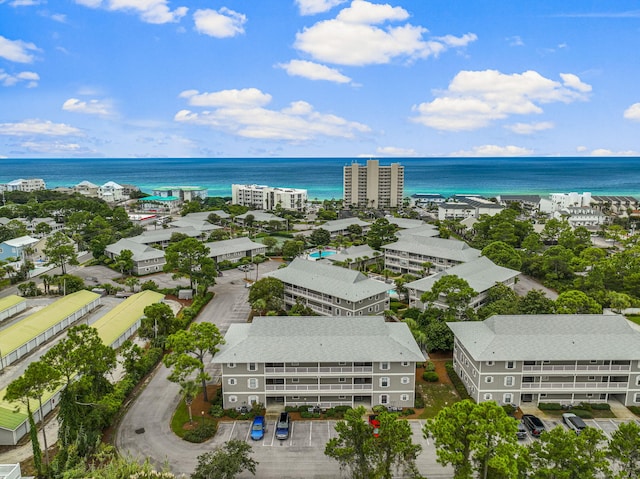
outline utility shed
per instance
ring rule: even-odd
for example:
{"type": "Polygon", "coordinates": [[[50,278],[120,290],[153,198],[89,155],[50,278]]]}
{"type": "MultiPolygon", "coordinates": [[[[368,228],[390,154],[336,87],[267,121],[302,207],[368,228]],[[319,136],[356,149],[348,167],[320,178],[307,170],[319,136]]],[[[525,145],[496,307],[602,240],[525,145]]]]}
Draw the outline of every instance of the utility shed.
{"type": "Polygon", "coordinates": [[[23,311],[27,308],[27,301],[23,298],[19,296],[15,295],[11,295],[7,297],[0,299],[0,321],[3,321],[8,318],[23,311]]]}

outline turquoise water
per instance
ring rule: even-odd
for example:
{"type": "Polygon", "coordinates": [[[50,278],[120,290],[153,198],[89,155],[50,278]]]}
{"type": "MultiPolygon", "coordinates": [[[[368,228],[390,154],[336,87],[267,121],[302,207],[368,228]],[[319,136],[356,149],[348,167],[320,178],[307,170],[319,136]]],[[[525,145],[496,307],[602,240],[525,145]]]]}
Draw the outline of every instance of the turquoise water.
{"type": "Polygon", "coordinates": [[[320,252],[317,251],[309,254],[309,257],[317,259],[321,257],[323,257],[323,258],[328,256],[335,255],[336,253],[336,251],[326,250],[328,251],[322,251],[321,255],[320,256],[320,252]]]}
{"type": "MultiPolygon", "coordinates": [[[[45,179],[48,187],[71,186],[85,180],[100,184],[111,181],[138,185],[142,190],[150,193],[154,187],[173,185],[194,185],[206,187],[210,196],[230,196],[232,183],[302,188],[307,189],[310,199],[342,198],[343,167],[355,161],[365,165],[367,159],[341,158],[196,158],[98,159],[0,159],[0,184],[19,178],[37,177],[45,179]]],[[[510,193],[548,194],[554,192],[588,191],[596,195],[640,195],[640,158],[601,157],[529,158],[392,158],[380,159],[381,166],[399,161],[405,168],[405,196],[415,193],[439,193],[447,196],[457,193],[476,193],[488,196],[510,193]]]]}

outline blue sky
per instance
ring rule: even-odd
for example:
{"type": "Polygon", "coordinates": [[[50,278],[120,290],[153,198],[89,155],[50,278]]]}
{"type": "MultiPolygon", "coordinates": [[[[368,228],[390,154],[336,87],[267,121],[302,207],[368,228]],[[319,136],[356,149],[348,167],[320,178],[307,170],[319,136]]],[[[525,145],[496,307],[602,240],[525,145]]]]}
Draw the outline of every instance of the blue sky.
{"type": "Polygon", "coordinates": [[[357,0],[66,0],[0,0],[0,157],[238,157],[569,156],[640,156],[640,4],[636,1],[557,1],[399,0],[384,2],[357,0]]]}

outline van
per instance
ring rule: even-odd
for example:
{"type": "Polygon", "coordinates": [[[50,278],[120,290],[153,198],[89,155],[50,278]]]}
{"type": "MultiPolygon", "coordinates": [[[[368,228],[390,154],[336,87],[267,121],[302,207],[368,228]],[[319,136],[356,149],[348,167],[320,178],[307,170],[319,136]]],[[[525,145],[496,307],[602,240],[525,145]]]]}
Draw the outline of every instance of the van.
{"type": "Polygon", "coordinates": [[[276,439],[281,440],[285,440],[289,437],[290,425],[290,417],[288,412],[281,412],[276,427],[276,439]]]}

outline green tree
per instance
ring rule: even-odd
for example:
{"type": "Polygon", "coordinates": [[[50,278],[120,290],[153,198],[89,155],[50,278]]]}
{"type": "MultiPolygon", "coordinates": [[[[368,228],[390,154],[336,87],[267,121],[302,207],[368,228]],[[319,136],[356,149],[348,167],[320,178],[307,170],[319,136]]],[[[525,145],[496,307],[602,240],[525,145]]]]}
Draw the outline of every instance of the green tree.
{"type": "Polygon", "coordinates": [[[617,429],[612,435],[608,445],[608,457],[612,460],[615,465],[613,472],[615,479],[634,479],[640,477],[640,425],[633,421],[620,423],[617,429]]]}
{"type": "Polygon", "coordinates": [[[530,447],[531,472],[529,476],[533,479],[596,479],[602,477],[610,477],[609,465],[606,457],[607,451],[602,445],[605,441],[604,433],[596,428],[586,428],[577,436],[574,431],[558,426],[550,431],[546,431],[541,434],[539,441],[534,441],[530,447]]]}
{"type": "Polygon", "coordinates": [[[120,254],[115,257],[116,268],[120,271],[122,277],[124,277],[125,272],[131,273],[134,265],[133,256],[133,252],[127,249],[123,249],[120,254]]]}
{"type": "Polygon", "coordinates": [[[469,306],[472,300],[478,293],[473,290],[469,285],[467,281],[455,275],[445,275],[434,283],[430,291],[425,292],[421,297],[421,302],[432,305],[440,301],[447,305],[447,315],[452,319],[458,320],[469,319],[473,316],[473,312],[469,306]]]}
{"type": "Polygon", "coordinates": [[[525,296],[521,298],[518,304],[518,314],[552,314],[556,312],[555,303],[552,299],[548,298],[543,291],[534,289],[527,292],[525,296]]]}
{"type": "Polygon", "coordinates": [[[279,241],[275,238],[270,236],[268,236],[262,239],[262,243],[264,244],[268,251],[273,252],[274,248],[277,246],[278,242],[279,241]]]}
{"type": "Polygon", "coordinates": [[[212,258],[209,257],[210,249],[195,238],[188,238],[168,246],[165,253],[166,263],[164,267],[164,271],[173,271],[175,277],[188,277],[190,282],[190,288],[194,289],[195,280],[202,284],[211,285],[215,284],[215,264],[212,258]]]}
{"type": "Polygon", "coordinates": [[[413,443],[411,437],[411,429],[407,421],[398,419],[396,415],[382,410],[377,416],[380,422],[379,437],[374,437],[372,428],[362,419],[366,412],[365,408],[361,406],[345,413],[344,420],[338,421],[335,426],[337,436],[329,440],[325,447],[325,455],[338,461],[342,469],[349,472],[350,477],[357,479],[390,479],[393,475],[393,469],[402,471],[404,477],[420,477],[415,466],[415,460],[422,447],[413,443]]]}
{"type": "Polygon", "coordinates": [[[234,439],[226,442],[224,446],[198,456],[198,464],[194,472],[191,476],[191,479],[235,479],[242,471],[248,471],[255,476],[256,468],[259,463],[251,458],[252,447],[244,441],[234,439]]]}
{"type": "Polygon", "coordinates": [[[490,259],[491,261],[500,266],[516,270],[520,270],[522,266],[522,260],[516,249],[504,242],[500,241],[496,241],[486,246],[482,251],[482,255],[490,259]]]}
{"type": "Polygon", "coordinates": [[[155,347],[161,347],[164,351],[165,347],[166,338],[177,331],[179,326],[178,322],[171,308],[166,303],[155,303],[144,308],[144,313],[138,333],[141,338],[152,340],[155,347]]]}
{"type": "Polygon", "coordinates": [[[391,243],[397,241],[395,234],[398,228],[395,224],[390,223],[387,218],[378,218],[371,226],[367,235],[367,244],[375,250],[381,250],[382,245],[391,243]]]}
{"type": "Polygon", "coordinates": [[[574,290],[570,290],[564,292],[559,295],[555,302],[555,309],[558,314],[602,314],[602,306],[596,301],[580,291],[574,290]]]}
{"type": "Polygon", "coordinates": [[[305,244],[303,241],[292,240],[288,240],[283,243],[282,249],[282,254],[285,259],[290,260],[296,257],[301,254],[304,250],[305,244]]]}
{"type": "Polygon", "coordinates": [[[489,470],[503,477],[515,478],[518,470],[517,456],[523,454],[523,448],[517,445],[516,431],[517,427],[516,422],[506,415],[503,408],[490,401],[476,404],[469,400],[463,400],[439,411],[435,418],[428,420],[423,429],[423,436],[433,438],[436,449],[437,461],[443,465],[453,466],[455,479],[472,479],[475,471],[482,479],[489,477],[489,470]]]}
{"type": "Polygon", "coordinates": [[[253,309],[264,313],[268,311],[282,311],[284,304],[284,285],[282,281],[276,278],[267,277],[254,282],[250,290],[248,299],[253,309]]]}
{"type": "Polygon", "coordinates": [[[321,228],[319,228],[314,230],[309,236],[308,239],[311,244],[317,247],[322,247],[328,245],[330,241],[330,232],[321,228]]]}
{"type": "Polygon", "coordinates": [[[189,417],[189,423],[193,424],[192,404],[197,394],[198,386],[196,382],[192,380],[188,380],[180,382],[180,393],[188,409],[189,417]]]}
{"type": "Polygon", "coordinates": [[[66,264],[74,265],[78,265],[77,255],[72,242],[65,234],[60,231],[55,233],[46,240],[44,252],[48,259],[47,264],[50,265],[54,265],[61,268],[62,274],[66,274],[66,264]]]}
{"type": "Polygon", "coordinates": [[[197,368],[199,372],[196,379],[201,381],[205,401],[209,401],[205,382],[211,378],[205,370],[204,358],[206,354],[214,355],[218,350],[219,345],[224,344],[224,340],[216,325],[209,323],[193,323],[189,330],[181,330],[167,337],[167,347],[172,351],[164,359],[165,366],[173,368],[171,380],[179,383],[185,380],[185,375],[197,368]]]}

